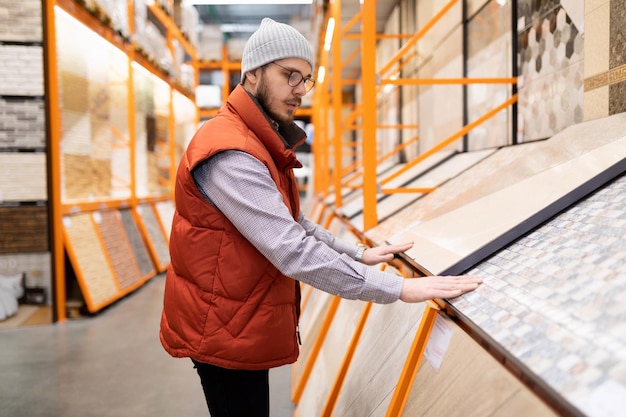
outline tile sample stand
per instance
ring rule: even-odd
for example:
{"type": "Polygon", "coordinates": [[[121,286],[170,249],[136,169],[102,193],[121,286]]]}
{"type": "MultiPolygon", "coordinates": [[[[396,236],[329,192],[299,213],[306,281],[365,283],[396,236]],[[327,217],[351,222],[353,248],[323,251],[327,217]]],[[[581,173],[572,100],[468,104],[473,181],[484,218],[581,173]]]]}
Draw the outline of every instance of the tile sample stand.
{"type": "Polygon", "coordinates": [[[415,262],[417,268],[430,275],[461,273],[507,244],[513,241],[626,170],[626,113],[600,121],[593,121],[571,127],[546,142],[542,151],[544,155],[552,153],[558,157],[567,152],[559,146],[563,137],[567,137],[569,141],[595,144],[605,142],[591,150],[587,150],[559,164],[543,170],[530,177],[433,219],[422,223],[393,237],[390,242],[415,241],[414,246],[405,254],[415,262]]]}

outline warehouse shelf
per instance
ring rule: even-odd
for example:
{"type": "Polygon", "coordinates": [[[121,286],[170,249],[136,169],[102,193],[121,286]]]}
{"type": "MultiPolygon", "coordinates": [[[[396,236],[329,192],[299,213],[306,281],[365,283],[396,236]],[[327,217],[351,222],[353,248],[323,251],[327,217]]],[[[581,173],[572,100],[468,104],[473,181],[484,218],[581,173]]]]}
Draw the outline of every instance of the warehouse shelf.
{"type": "MultiPolygon", "coordinates": [[[[47,98],[49,107],[51,183],[58,184],[51,192],[56,318],[61,321],[66,319],[66,293],[64,252],[68,253],[70,263],[89,312],[95,312],[133,291],[159,272],[168,268],[169,210],[156,209],[163,204],[172,205],[173,181],[179,141],[175,128],[180,123],[196,124],[197,120],[180,119],[186,110],[177,108],[181,97],[193,106],[196,94],[175,76],[172,66],[159,63],[134,40],[134,9],[129,2],[128,15],[129,29],[113,27],[110,18],[98,7],[89,11],[81,2],[60,0],[46,3],[46,34],[47,98]],[[97,59],[105,59],[109,70],[104,73],[70,48],[57,49],[57,44],[69,41],[67,30],[72,30],[72,37],[80,36],[86,55],[101,49],[97,59]],[[117,254],[118,246],[132,248],[130,257],[117,254]],[[72,90],[81,86],[86,90],[80,94],[72,94],[72,90]]],[[[175,43],[183,48],[185,64],[194,69],[196,57],[195,49],[159,4],[146,4],[146,18],[159,27],[172,55],[175,43]]]]}

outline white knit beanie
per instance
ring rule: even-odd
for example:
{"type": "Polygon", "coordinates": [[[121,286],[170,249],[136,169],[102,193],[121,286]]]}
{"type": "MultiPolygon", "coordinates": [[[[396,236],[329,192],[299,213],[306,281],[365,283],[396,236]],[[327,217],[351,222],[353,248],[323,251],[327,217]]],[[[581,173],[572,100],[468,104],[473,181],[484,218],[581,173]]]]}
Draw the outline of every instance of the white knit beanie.
{"type": "Polygon", "coordinates": [[[312,49],[307,39],[299,32],[294,28],[286,24],[280,23],[268,18],[264,18],[256,32],[254,32],[248,40],[244,48],[241,63],[241,79],[243,83],[246,72],[260,67],[273,61],[288,58],[300,58],[306,60],[314,69],[314,62],[312,49]]]}

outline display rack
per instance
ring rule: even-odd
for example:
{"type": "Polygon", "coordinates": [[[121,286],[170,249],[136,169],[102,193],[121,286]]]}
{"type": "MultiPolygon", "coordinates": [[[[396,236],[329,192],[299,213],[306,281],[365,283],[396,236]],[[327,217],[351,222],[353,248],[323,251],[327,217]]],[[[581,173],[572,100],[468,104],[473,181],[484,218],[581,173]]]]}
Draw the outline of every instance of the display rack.
{"type": "MultiPolygon", "coordinates": [[[[623,292],[623,267],[614,267],[623,259],[624,241],[611,239],[624,221],[606,219],[625,205],[618,191],[623,189],[626,162],[623,114],[584,124],[574,124],[544,140],[520,144],[515,122],[518,95],[541,103],[545,96],[527,97],[534,89],[517,89],[517,42],[520,35],[515,2],[405,1],[398,4],[386,23],[386,33],[376,33],[376,1],[365,0],[347,25],[334,32],[331,50],[320,54],[321,67],[332,69],[315,89],[315,118],[316,196],[309,216],[320,224],[340,221],[344,231],[371,246],[412,241],[415,246],[392,262],[397,274],[415,279],[430,275],[472,273],[485,279],[476,291],[451,300],[435,300],[435,304],[368,304],[335,299],[308,287],[303,288],[302,356],[294,366],[292,395],[298,416],[363,415],[474,415],[599,416],[622,411],[625,403],[614,393],[626,393],[623,382],[615,380],[626,348],[617,307],[608,313],[605,305],[621,305],[610,295],[623,292]],[[346,37],[362,41],[348,61],[360,55],[362,74],[358,80],[344,79],[341,48],[346,37]],[[395,194],[414,195],[387,218],[381,219],[381,210],[395,194]],[[395,129],[411,131],[408,136],[380,132],[392,124],[385,114],[403,114],[395,129]],[[401,27],[410,34],[393,48],[381,47],[401,27]],[[347,213],[353,205],[363,207],[363,221],[357,225],[347,213]],[[411,114],[425,115],[418,143],[411,140],[418,121],[411,114]],[[461,168],[456,156],[487,152],[461,168]],[[460,168],[443,181],[433,182],[443,168],[460,168]],[[412,187],[414,178],[435,184],[431,189],[412,187]],[[347,85],[357,86],[354,97],[337,93],[347,85]],[[498,23],[489,34],[481,32],[487,20],[498,23]],[[502,58],[501,67],[486,64],[495,56],[502,58]],[[360,20],[361,33],[347,33],[360,20]],[[503,135],[498,139],[487,134],[489,129],[503,135]],[[421,57],[420,65],[409,63],[417,56],[421,57]],[[609,364],[598,358],[619,358],[609,364]],[[473,35],[468,27],[476,16],[473,35]],[[592,260],[580,252],[597,254],[592,260]],[[434,86],[445,90],[441,97],[434,86]]],[[[545,21],[567,26],[567,6],[550,11],[545,21]]],[[[341,21],[342,1],[334,0],[323,17],[341,21]]],[[[567,38],[575,45],[577,32],[567,38]]]]}
{"type": "MultiPolygon", "coordinates": [[[[160,4],[136,2],[117,3],[121,18],[113,19],[100,7],[69,0],[45,2],[47,90],[50,120],[50,182],[54,185],[51,195],[56,312],[57,320],[65,320],[66,293],[64,252],[67,253],[88,311],[95,312],[138,288],[157,273],[165,271],[169,264],[167,245],[171,218],[167,218],[172,206],[173,179],[184,133],[197,124],[193,80],[190,86],[183,73],[195,67],[196,55],[194,47],[173,21],[172,11],[160,4]],[[161,59],[154,55],[154,49],[136,28],[142,29],[145,23],[161,32],[166,55],[161,59]],[[180,47],[185,58],[180,62],[180,47]],[[189,107],[194,109],[190,118],[189,107]]],[[[153,35],[152,41],[160,42],[159,35],[153,35]]]]}
{"type": "Polygon", "coordinates": [[[0,250],[0,278],[20,274],[23,278],[22,284],[25,295],[20,303],[49,305],[52,288],[50,281],[51,270],[49,236],[49,206],[47,174],[46,110],[44,80],[42,20],[41,1],[30,1],[4,4],[2,20],[0,27],[0,142],[0,250]]]}

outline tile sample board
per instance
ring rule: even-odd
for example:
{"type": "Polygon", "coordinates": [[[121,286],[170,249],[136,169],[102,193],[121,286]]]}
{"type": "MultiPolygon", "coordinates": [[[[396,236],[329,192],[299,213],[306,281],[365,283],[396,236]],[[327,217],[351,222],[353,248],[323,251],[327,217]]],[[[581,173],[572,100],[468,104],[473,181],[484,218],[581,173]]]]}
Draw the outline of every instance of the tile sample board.
{"type": "Polygon", "coordinates": [[[137,208],[137,213],[139,214],[149,241],[149,247],[151,247],[157,268],[160,272],[164,271],[170,263],[169,246],[163,231],[162,230],[160,222],[151,204],[140,204],[137,208]]]}
{"type": "Polygon", "coordinates": [[[63,217],[66,247],[70,260],[74,266],[80,288],[90,312],[94,312],[105,306],[109,302],[118,295],[119,290],[117,282],[108,260],[91,213],[82,213],[63,217]]]}
{"type": "Polygon", "coordinates": [[[115,210],[102,211],[94,212],[93,215],[104,244],[115,274],[120,286],[121,290],[127,289],[133,285],[139,283],[142,277],[139,268],[138,264],[135,259],[131,254],[134,254],[122,223],[119,211],[115,210]]]}
{"type": "Polygon", "coordinates": [[[488,352],[455,323],[445,316],[438,316],[437,321],[441,320],[451,334],[451,338],[442,358],[440,367],[436,370],[427,359],[423,360],[415,378],[404,411],[403,415],[414,417],[447,416],[472,417],[497,416],[513,416],[556,417],[558,414],[542,401],[488,352]]]}
{"type": "Polygon", "coordinates": [[[32,205],[19,205],[17,206],[0,206],[0,254],[7,254],[30,253],[45,252],[49,251],[48,218],[48,210],[47,206],[32,205]]]}
{"type": "Polygon", "coordinates": [[[145,242],[140,232],[130,209],[121,209],[120,212],[121,220],[132,249],[135,258],[140,269],[141,275],[144,278],[154,275],[156,271],[145,242]]]}
{"type": "MultiPolygon", "coordinates": [[[[409,187],[405,185],[414,182],[427,172],[445,161],[453,155],[454,151],[441,151],[430,156],[411,169],[401,174],[382,186],[384,188],[392,188],[409,187]]],[[[351,218],[363,212],[364,203],[362,189],[358,197],[353,199],[338,210],[344,217],[351,218]]],[[[378,174],[378,182],[380,187],[380,181],[388,177],[402,168],[404,164],[397,166],[383,174],[378,174]]],[[[380,202],[389,196],[378,192],[377,199],[380,202]]]]}
{"type": "MultiPolygon", "coordinates": [[[[487,149],[487,150],[459,153],[454,154],[407,183],[402,183],[404,188],[435,188],[440,186],[482,160],[494,153],[496,149],[487,149]]],[[[419,193],[395,193],[397,194],[386,195],[381,198],[377,206],[377,214],[379,221],[383,221],[416,200],[423,198],[429,194],[419,193]]],[[[363,217],[362,209],[358,215],[354,216],[349,222],[359,230],[364,230],[363,217]]]]}
{"type": "Polygon", "coordinates": [[[484,282],[476,291],[449,301],[454,308],[511,357],[513,362],[529,370],[536,382],[574,406],[580,412],[591,417],[623,415],[626,404],[626,178],[624,175],[566,210],[469,271],[482,277],[484,282]]]}
{"type": "Polygon", "coordinates": [[[367,237],[380,244],[388,240],[394,235],[406,229],[424,221],[462,206],[479,198],[523,179],[526,173],[518,170],[508,170],[509,167],[539,146],[542,142],[532,142],[530,143],[504,147],[498,150],[472,167],[439,187],[431,193],[421,198],[366,232],[367,237]]]}
{"type": "Polygon", "coordinates": [[[301,342],[299,359],[292,365],[292,385],[297,386],[303,376],[306,364],[317,339],[323,323],[333,300],[334,296],[313,288],[313,292],[305,310],[303,310],[300,319],[300,330],[301,342]]]}
{"type": "Polygon", "coordinates": [[[341,365],[355,329],[365,305],[363,301],[341,299],[336,314],[316,361],[297,407],[297,417],[316,417],[320,416],[341,365]]]}
{"type": "Polygon", "coordinates": [[[526,162],[532,166],[551,159],[560,161],[547,168],[543,164],[537,173],[500,190],[406,230],[389,239],[392,243],[410,241],[416,242],[406,253],[422,271],[432,275],[461,273],[496,251],[534,228],[589,193],[626,170],[626,113],[605,119],[592,121],[571,127],[544,143],[539,152],[534,154],[526,162]]]}
{"type": "Polygon", "coordinates": [[[339,394],[333,415],[334,417],[355,416],[384,416],[390,403],[396,385],[407,357],[424,311],[424,303],[410,304],[397,302],[390,304],[374,304],[371,311],[350,367],[347,373],[344,385],[339,394]]]}

